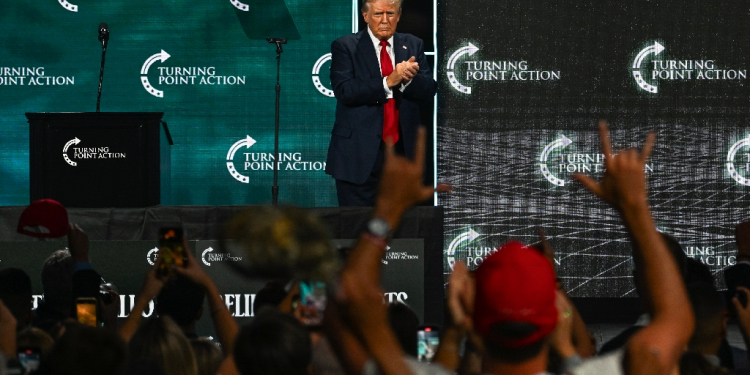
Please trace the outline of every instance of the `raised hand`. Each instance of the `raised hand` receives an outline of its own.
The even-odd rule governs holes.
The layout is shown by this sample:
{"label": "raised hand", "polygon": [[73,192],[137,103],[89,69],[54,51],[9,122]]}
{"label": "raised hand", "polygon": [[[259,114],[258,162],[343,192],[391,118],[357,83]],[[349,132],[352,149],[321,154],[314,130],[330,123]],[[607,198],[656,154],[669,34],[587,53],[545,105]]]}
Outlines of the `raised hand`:
{"label": "raised hand", "polygon": [[466,265],[462,262],[456,262],[449,279],[447,295],[447,305],[452,324],[460,328],[465,332],[469,332],[473,330],[473,322],[472,318],[474,305],[475,293],[475,284]]}
{"label": "raised hand", "polygon": [[89,239],[86,233],[77,225],[71,223],[69,228],[68,237],[68,246],[71,256],[76,263],[82,263],[89,262]]}
{"label": "raised hand", "polygon": [[175,272],[189,279],[195,283],[204,287],[205,288],[208,284],[213,282],[197,261],[190,250],[187,245],[187,240],[185,240],[183,248],[187,255],[188,260],[184,267],[174,267]]}
{"label": "raised hand", "polygon": [[0,353],[8,358],[15,358],[17,354],[16,347],[16,340],[17,322],[10,310],[3,304],[2,300],[0,300]]}
{"label": "raised hand", "polygon": [[[423,181],[425,150],[426,131],[424,127],[420,127],[418,131],[414,157],[413,161],[396,154],[392,146],[386,146],[385,158],[376,206],[376,216],[382,215],[387,220],[396,215],[399,217],[408,207],[432,197],[434,191],[443,192],[451,190],[448,184],[438,184],[436,188],[424,185]],[[395,224],[391,221],[391,226],[395,229]],[[397,222],[398,218],[393,220]],[[387,145],[391,142],[386,142]]]}
{"label": "raised hand", "polygon": [[563,291],[557,289],[556,294],[556,305],[558,312],[558,322],[554,330],[551,335],[551,344],[564,359],[576,354],[577,354],[572,340],[573,322],[573,306]]}
{"label": "raised hand", "polygon": [[155,265],[147,272],[143,287],[142,288],[141,296],[148,301],[152,300],[154,298],[158,295],[164,284],[165,280],[159,273],[159,269],[163,262],[163,259],[160,255],[156,260]]}
{"label": "raised hand", "polygon": [[586,188],[606,202],[612,205],[621,212],[624,207],[646,202],[647,195],[646,178],[644,168],[652,149],[655,138],[655,133],[649,133],[642,150],[632,149],[623,150],[615,154],[611,147],[607,122],[602,120],[599,125],[602,152],[605,156],[605,170],[603,179],[598,183],[586,175],[574,175],[573,177],[583,184]]}

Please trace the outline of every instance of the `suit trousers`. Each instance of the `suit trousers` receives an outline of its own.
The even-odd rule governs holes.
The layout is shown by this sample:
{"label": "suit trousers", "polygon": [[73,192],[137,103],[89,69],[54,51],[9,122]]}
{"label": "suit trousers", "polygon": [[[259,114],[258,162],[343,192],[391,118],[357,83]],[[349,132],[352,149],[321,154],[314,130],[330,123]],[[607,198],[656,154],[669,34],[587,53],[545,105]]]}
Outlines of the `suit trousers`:
{"label": "suit trousers", "polygon": [[[364,183],[358,184],[347,181],[336,179],[336,185],[338,202],[340,207],[351,206],[370,207],[375,205],[376,199],[385,158],[385,142],[381,141],[376,160],[371,172]],[[403,143],[400,139],[394,146],[396,154],[401,155],[405,155]]]}

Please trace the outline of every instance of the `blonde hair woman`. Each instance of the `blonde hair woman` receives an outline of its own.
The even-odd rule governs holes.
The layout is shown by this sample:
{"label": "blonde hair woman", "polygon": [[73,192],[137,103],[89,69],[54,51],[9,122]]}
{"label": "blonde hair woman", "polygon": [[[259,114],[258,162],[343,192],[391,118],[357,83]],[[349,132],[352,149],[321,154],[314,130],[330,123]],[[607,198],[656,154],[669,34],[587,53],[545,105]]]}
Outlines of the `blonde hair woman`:
{"label": "blonde hair woman", "polygon": [[129,342],[129,352],[132,360],[146,360],[161,367],[165,375],[198,375],[197,362],[189,340],[184,335],[178,326],[167,316],[147,320],[139,327]]}

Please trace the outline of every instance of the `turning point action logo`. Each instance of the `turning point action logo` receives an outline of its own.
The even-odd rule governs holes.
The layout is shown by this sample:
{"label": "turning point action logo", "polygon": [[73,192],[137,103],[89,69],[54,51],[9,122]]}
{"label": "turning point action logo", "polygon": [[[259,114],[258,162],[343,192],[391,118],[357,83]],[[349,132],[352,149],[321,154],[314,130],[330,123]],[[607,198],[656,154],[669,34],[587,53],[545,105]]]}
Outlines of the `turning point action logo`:
{"label": "turning point action logo", "polygon": [[719,69],[714,59],[682,60],[659,59],[661,54],[666,50],[665,46],[655,40],[636,54],[631,67],[633,77],[639,89],[652,94],[657,94],[659,90],[657,84],[661,80],[683,81],[690,80],[742,80],[747,79],[747,70]]}
{"label": "turning point action logo", "polygon": [[202,252],[201,259],[203,263],[207,266],[211,267],[211,262],[215,262],[232,261],[237,262],[242,260],[242,257],[233,257],[228,253],[213,253],[213,247],[208,247]]}
{"label": "turning point action logo", "polygon": [[323,85],[319,77],[319,75],[321,68],[324,64],[332,59],[332,53],[327,53],[319,58],[314,65],[312,72],[312,80],[314,85],[318,91],[322,94],[333,98],[334,94],[333,90],[329,89]]}
{"label": "turning point action logo", "polygon": [[[473,56],[480,49],[472,43],[468,43],[468,45],[460,48],[451,54],[448,59],[446,75],[452,87],[457,91],[464,94],[472,94],[472,87],[468,86],[468,82],[475,81],[552,81],[559,80],[561,75],[560,71],[536,70],[530,69],[529,63],[525,60],[511,61],[484,61],[474,60],[461,62],[458,66],[465,67],[465,73],[457,73],[457,61],[465,56]],[[458,78],[459,77],[466,82],[464,84]]]}
{"label": "turning point action logo", "polygon": [[469,230],[460,234],[455,238],[450,243],[446,252],[446,255],[450,269],[453,270],[456,261],[455,256],[456,251],[459,246],[463,246],[467,245],[471,243],[479,237],[479,233],[470,228]]}
{"label": "turning point action logo", "polygon": [[[287,153],[279,153],[278,162],[278,171],[323,171],[327,163],[319,161],[304,161],[301,152],[291,152]],[[275,158],[273,153],[253,152],[242,152],[243,158],[242,163],[244,171],[272,171],[274,168],[274,162]],[[249,176],[241,174],[235,166],[235,156],[237,152],[244,147],[247,150],[258,142],[248,135],[246,137],[234,143],[230,148],[226,157],[226,165],[229,172],[237,181],[248,184],[250,180]]]}
{"label": "turning point action logo", "polygon": [[51,76],[45,75],[45,67],[0,67],[0,86],[64,86],[75,85],[75,76]]}
{"label": "turning point action logo", "polygon": [[[246,81],[246,76],[228,76],[216,75],[216,68],[212,66],[206,67],[158,67],[159,74],[158,81],[158,85],[226,85],[230,86],[237,85],[245,85]],[[172,56],[162,49],[161,52],[151,56],[143,63],[141,71],[141,82],[145,90],[152,95],[159,98],[164,98],[164,92],[152,86],[149,81],[148,75],[150,67],[159,60],[162,64]]]}
{"label": "turning point action logo", "polygon": [[[736,142],[731,146],[727,155],[726,166],[730,177],[740,184],[746,186],[750,186],[750,179],[747,178],[741,175],[735,166],[735,158],[740,149],[750,147],[750,136],[747,137]],[[744,166],[739,169],[750,173],[750,153],[746,150],[744,154],[745,161]]]}
{"label": "turning point action logo", "polygon": [[563,135],[562,137],[546,145],[541,154],[540,159],[540,168],[543,175],[549,182],[555,185],[560,186],[564,186],[565,184],[564,180],[558,178],[551,173],[547,164],[549,160],[549,156],[555,149],[560,148],[565,148],[573,142],[570,139]]}
{"label": "turning point action logo", "polygon": [[448,61],[447,68],[447,76],[451,84],[454,88],[460,92],[467,94],[471,94],[471,87],[463,85],[458,81],[454,72],[455,64],[457,59],[465,54],[469,56],[473,56],[479,49],[469,42],[467,46],[460,48],[451,55]]}
{"label": "turning point action logo", "polygon": [[[557,186],[565,186],[565,181],[561,174],[580,173],[588,174],[595,173],[600,173],[604,171],[604,162],[605,158],[604,154],[598,153],[579,153],[573,152],[567,153],[563,153],[564,149],[574,142],[563,134],[560,137],[545,145],[539,157],[539,167],[545,179],[550,183]],[[653,164],[646,164],[645,169],[647,174],[653,172]]]}
{"label": "turning point action logo", "polygon": [[[73,147],[72,150],[74,152],[73,159],[126,159],[126,153],[119,153],[111,152],[109,147]],[[68,155],[68,151],[72,145],[77,145],[82,141],[76,137],[73,139],[68,141],[63,148],[63,157],[67,164],[74,167],[77,166],[77,162],[73,161]]]}
{"label": "turning point action logo", "polygon": [[249,183],[249,177],[243,175],[238,172],[234,165],[234,158],[236,151],[243,147],[248,149],[256,143],[256,141],[248,135],[245,139],[240,140],[233,144],[229,151],[227,155],[227,167],[231,175],[237,180],[243,183]]}

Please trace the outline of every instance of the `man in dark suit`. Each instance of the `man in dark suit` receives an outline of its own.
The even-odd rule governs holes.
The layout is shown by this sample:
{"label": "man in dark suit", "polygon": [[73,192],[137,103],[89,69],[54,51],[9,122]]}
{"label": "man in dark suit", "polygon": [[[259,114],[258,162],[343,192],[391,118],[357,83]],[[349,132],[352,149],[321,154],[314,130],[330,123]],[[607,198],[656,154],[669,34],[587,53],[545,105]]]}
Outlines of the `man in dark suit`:
{"label": "man in dark suit", "polygon": [[335,122],[327,157],[326,172],[335,178],[339,206],[374,206],[387,141],[394,145],[397,152],[413,157],[417,131],[420,121],[418,101],[429,100],[435,95],[436,87],[424,53],[423,42],[412,35],[395,32],[401,13],[401,0],[363,0],[362,13],[368,29],[338,39],[332,43],[331,81],[337,102]]}

